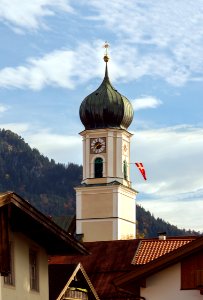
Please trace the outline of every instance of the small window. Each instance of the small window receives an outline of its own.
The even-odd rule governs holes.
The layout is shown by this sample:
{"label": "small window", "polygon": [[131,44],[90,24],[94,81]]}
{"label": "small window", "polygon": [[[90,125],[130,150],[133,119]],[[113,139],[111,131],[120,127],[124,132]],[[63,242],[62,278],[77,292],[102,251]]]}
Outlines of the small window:
{"label": "small window", "polygon": [[10,250],[10,274],[9,272],[8,276],[4,276],[4,284],[12,286],[15,286],[15,280],[14,265],[14,249],[13,244],[11,241],[9,246]]}
{"label": "small window", "polygon": [[127,162],[125,159],[123,162],[123,169],[124,179],[127,180],[128,180],[127,173]]}
{"label": "small window", "polygon": [[103,176],[103,159],[101,158],[97,158],[95,159],[94,168],[95,174],[95,178],[102,178]]}
{"label": "small window", "polygon": [[30,249],[29,253],[29,257],[30,273],[30,289],[35,291],[39,291],[39,274],[38,259],[38,255],[37,251],[33,250]]}

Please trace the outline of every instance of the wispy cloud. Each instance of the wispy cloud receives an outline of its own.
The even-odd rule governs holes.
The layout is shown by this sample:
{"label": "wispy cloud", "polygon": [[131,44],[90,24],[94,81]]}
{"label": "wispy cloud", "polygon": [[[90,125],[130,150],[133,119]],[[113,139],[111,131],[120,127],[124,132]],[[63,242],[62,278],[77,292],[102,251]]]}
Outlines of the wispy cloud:
{"label": "wispy cloud", "polygon": [[[191,0],[186,1],[182,0],[178,1],[174,0],[166,2],[149,0],[147,1],[136,1],[114,0],[110,2],[107,0],[101,2],[93,0],[89,0],[89,4],[98,12],[93,17],[94,21],[101,23],[103,27],[113,32],[117,38],[116,43],[121,45],[125,52],[125,56],[134,66],[133,74],[130,68],[129,77],[132,76],[139,78],[138,67],[143,68],[144,75],[157,76],[164,79],[169,83],[173,85],[183,85],[189,80],[196,78],[203,80],[203,57],[201,53],[203,52],[203,29],[202,25],[203,21],[203,4],[202,0],[193,1]],[[138,49],[136,60],[132,59],[131,53],[128,53],[133,46]]]}
{"label": "wispy cloud", "polygon": [[65,0],[60,0],[56,1],[52,0],[34,0],[36,1],[16,0],[10,1],[4,0],[0,0],[0,18],[4,23],[8,25],[15,30],[16,33],[20,33],[22,29],[28,29],[35,30],[41,27],[46,27],[46,23],[44,21],[45,17],[55,16],[57,10],[72,13],[73,9],[69,3],[71,1]]}
{"label": "wispy cloud", "polygon": [[[0,123],[0,129],[10,130],[22,137],[30,146],[31,148],[35,148],[39,150],[41,154],[48,157],[49,159],[53,159],[57,162],[67,164],[70,162],[80,165],[82,164],[82,142],[80,137],[76,135],[66,135],[53,133],[50,128],[43,128],[43,129],[38,126],[33,126],[33,124],[25,123]],[[76,148],[79,151],[75,151]]]}
{"label": "wispy cloud", "polygon": [[[1,70],[0,71],[0,86],[7,88],[27,88],[35,90],[40,90],[47,86],[57,86],[70,89],[74,89],[77,85],[87,81],[93,77],[102,76],[101,74],[104,73],[104,64],[101,59],[102,55],[102,41],[96,41],[94,51],[91,45],[87,43],[81,44],[79,43],[75,51],[69,49],[65,50],[55,50],[39,58],[29,58],[24,65],[19,66],[15,68],[7,67]],[[96,64],[99,60],[100,64]],[[101,65],[103,65],[103,71],[101,66]]]}
{"label": "wispy cloud", "polygon": [[[81,84],[97,77],[102,77],[104,73],[104,65],[102,62],[102,47],[101,49],[102,41],[94,41],[94,52],[91,43],[80,43],[77,48],[73,50],[55,50],[41,57],[36,57],[28,58],[24,64],[17,67],[7,67],[0,70],[0,86],[7,88],[27,88],[35,90],[40,90],[47,86],[57,86],[65,88],[72,89]],[[170,84],[177,85],[182,85],[188,78],[188,74],[183,74],[181,70],[177,71],[173,62],[166,57],[155,55],[140,58],[135,48],[128,49],[130,59],[122,62],[122,58],[124,54],[120,46],[113,48],[115,54],[112,61],[109,64],[109,71],[112,82],[121,81],[131,81],[146,75],[160,77],[164,77]],[[162,60],[162,64],[159,64],[158,60]]]}
{"label": "wispy cloud", "polygon": [[68,75],[71,74],[72,66],[63,62],[67,61],[71,61],[73,57],[73,53],[70,51],[55,51],[49,54],[48,54],[41,58],[30,58],[24,66],[19,66],[15,68],[5,68],[0,71],[0,86],[6,87],[23,88],[29,88],[34,90],[38,90],[42,89],[45,85],[54,85],[71,88],[73,87],[73,83]]}
{"label": "wispy cloud", "polygon": [[178,226],[178,228],[192,229],[203,233],[202,215],[203,209],[203,193],[200,199],[195,198],[188,200],[187,195],[184,201],[179,201],[175,196],[174,199],[161,198],[155,197],[152,199],[147,199],[139,200],[139,194],[138,197],[138,203],[146,209],[150,211],[156,218],[158,217],[174,225]]}
{"label": "wispy cloud", "polygon": [[144,96],[144,97],[136,99],[132,101],[131,102],[133,106],[133,108],[135,111],[145,109],[152,108],[156,108],[163,103],[162,102],[162,101],[151,96]]}
{"label": "wispy cloud", "polygon": [[[73,12],[78,24],[84,19],[93,27],[96,21],[98,32],[105,29],[108,35],[112,32],[114,36],[110,50],[113,58],[110,62],[111,78],[116,81],[131,81],[146,76],[163,79],[172,86],[181,86],[190,81],[203,81],[203,25],[203,0],[189,1],[182,0],[178,1],[174,0],[168,2],[148,0],[143,2],[137,1],[113,0],[111,1],[105,0],[101,2],[93,0],[87,2],[83,1],[76,5],[67,0],[61,0],[56,2],[52,0],[22,1],[18,0],[12,1],[0,0],[0,19],[19,32],[25,28],[37,30],[41,27],[45,27],[45,21],[46,17],[55,16],[56,12],[64,16],[64,12],[69,14]],[[101,68],[98,64],[99,58],[93,52],[101,53],[95,45],[99,42],[94,40],[85,43],[81,41],[75,49],[57,50],[50,52],[43,56],[28,58],[25,63],[15,68],[5,68],[0,71],[0,85],[10,87],[26,87],[39,90],[47,85],[52,85],[73,88],[82,82],[85,82],[101,74]],[[83,10],[83,6],[89,9]],[[100,46],[104,41],[100,41]]]}
{"label": "wispy cloud", "polygon": [[0,104],[0,113],[2,113],[8,110],[8,106],[6,106],[2,104]]}
{"label": "wispy cloud", "polygon": [[166,128],[136,131],[134,134],[134,138],[132,144],[132,150],[131,159],[134,161],[142,161],[146,167],[148,175],[148,180],[146,190],[144,191],[143,182],[139,180],[139,176],[136,181],[138,186],[137,188],[143,192],[156,193],[157,196],[162,196],[178,194],[198,190],[201,186],[203,189],[202,177],[203,161],[202,157],[203,141],[203,129],[185,125],[187,126],[178,126]]}
{"label": "wispy cloud", "polygon": [[[78,165],[82,164],[81,140],[79,136],[73,136],[57,134],[53,133],[47,129],[48,130],[40,130],[30,135],[25,134],[27,135],[26,139],[31,147],[39,149],[41,153],[50,158],[53,158],[56,162],[60,162],[66,164],[70,162],[78,164]],[[80,149],[80,151],[75,151],[76,149]]]}
{"label": "wispy cloud", "polygon": [[30,128],[30,125],[27,123],[0,123],[0,128],[3,129],[10,130],[18,134],[18,135],[22,135],[27,132],[29,132]]}
{"label": "wispy cloud", "polygon": [[159,129],[150,129],[134,132],[134,136],[131,147],[131,162],[142,161],[146,169],[147,179],[146,183],[140,175],[135,167],[131,168],[133,187],[140,192],[138,195],[138,203],[155,215],[156,217],[160,217],[169,222],[185,228],[190,228],[203,231],[202,221],[203,203],[203,177],[202,173],[203,165],[202,153],[203,145],[203,128],[198,128],[194,126],[178,126]]}

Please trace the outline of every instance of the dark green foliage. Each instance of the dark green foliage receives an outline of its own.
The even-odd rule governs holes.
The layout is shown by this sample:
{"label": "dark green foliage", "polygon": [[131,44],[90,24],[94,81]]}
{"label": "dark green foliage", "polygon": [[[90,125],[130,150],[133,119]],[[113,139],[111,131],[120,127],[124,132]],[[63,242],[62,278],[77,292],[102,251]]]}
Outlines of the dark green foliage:
{"label": "dark green foliage", "polygon": [[66,166],[55,162],[54,159],[50,160],[39,153],[38,149],[31,149],[29,145],[19,136],[8,130],[0,130],[0,191],[14,191],[20,195],[44,213],[48,215],[54,215],[75,214],[75,192],[73,187],[79,185],[81,181],[82,167],[71,163]]}
{"label": "dark green foliage", "polygon": [[[67,166],[57,163],[52,159],[50,160],[39,153],[38,149],[31,149],[29,145],[20,137],[11,131],[2,129],[0,132],[0,192],[10,191],[14,191],[32,204],[45,214],[52,216],[61,216],[75,214],[75,194],[74,187],[80,184],[82,177],[82,167],[70,162]],[[151,237],[157,236],[157,232],[166,231],[168,235],[190,235],[196,232],[181,230],[174,226],[167,223],[161,219],[155,219],[150,212],[146,212],[142,207],[137,206],[137,226],[138,236]]]}

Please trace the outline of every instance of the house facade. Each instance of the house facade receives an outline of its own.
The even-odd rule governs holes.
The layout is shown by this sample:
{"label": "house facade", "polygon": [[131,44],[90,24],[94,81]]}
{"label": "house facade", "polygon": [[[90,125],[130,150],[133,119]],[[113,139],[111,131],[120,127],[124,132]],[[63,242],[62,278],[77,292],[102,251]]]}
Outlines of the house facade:
{"label": "house facade", "polygon": [[148,240],[142,240],[132,261],[134,266],[134,270],[114,279],[114,283],[118,288],[120,290],[128,292],[135,295],[135,297],[141,297],[142,299],[157,300],[165,299],[166,300],[175,299],[179,300],[202,299],[203,295],[203,237],[194,237],[190,238],[179,238],[160,241]]}
{"label": "house facade", "polygon": [[203,297],[200,293],[200,291],[198,288],[192,289],[181,289],[181,263],[178,263],[165,269],[150,276],[146,280],[146,288],[142,288],[141,286],[140,295],[146,299],[151,300],[162,300],[163,298],[166,300],[176,299],[177,300],[189,300],[193,299],[197,300],[201,300]]}
{"label": "house facade", "polygon": [[1,289],[0,287],[1,299],[16,299],[27,300],[29,296],[29,300],[40,299],[49,299],[48,288],[48,257],[46,252],[44,248],[31,239],[18,232],[13,232],[9,229],[9,241],[11,264],[10,269],[11,267],[10,273],[6,276],[1,276]]}
{"label": "house facade", "polygon": [[0,283],[0,299],[5,300],[49,300],[48,271],[48,259],[49,255],[59,255],[86,254],[88,253],[85,247],[64,231],[48,218],[15,193],[9,192],[0,194]]}

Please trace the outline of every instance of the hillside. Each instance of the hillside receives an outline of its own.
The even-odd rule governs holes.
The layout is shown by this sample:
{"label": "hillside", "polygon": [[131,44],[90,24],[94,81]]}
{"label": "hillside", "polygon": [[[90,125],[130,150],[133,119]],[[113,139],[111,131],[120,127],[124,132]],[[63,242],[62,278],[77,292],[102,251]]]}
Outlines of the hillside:
{"label": "hillside", "polygon": [[[2,129],[0,132],[0,192],[8,191],[14,191],[27,200],[46,215],[57,216],[71,215],[75,214],[75,194],[74,187],[80,184],[82,177],[82,167],[72,163],[65,165],[57,163],[52,159],[50,160],[46,157],[40,154],[37,149],[33,149],[19,136],[11,131]],[[139,236],[152,237],[157,235],[157,232],[166,231],[168,235],[189,235],[196,233],[193,231],[181,230],[159,218],[155,219],[150,212],[145,211],[142,207],[137,206],[137,229]]]}

